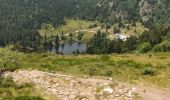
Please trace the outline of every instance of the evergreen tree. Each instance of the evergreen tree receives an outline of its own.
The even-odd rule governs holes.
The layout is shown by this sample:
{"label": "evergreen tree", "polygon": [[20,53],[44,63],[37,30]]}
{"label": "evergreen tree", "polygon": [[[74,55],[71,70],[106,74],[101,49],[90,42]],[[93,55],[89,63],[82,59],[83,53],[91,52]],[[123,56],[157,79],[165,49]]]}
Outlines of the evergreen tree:
{"label": "evergreen tree", "polygon": [[58,34],[55,38],[55,48],[57,54],[59,47],[59,37]]}
{"label": "evergreen tree", "polygon": [[50,40],[48,44],[48,45],[50,52],[52,52],[53,46],[52,40]]}
{"label": "evergreen tree", "polygon": [[47,49],[48,51],[48,43],[46,33],[44,37],[44,41],[43,45],[46,51]]}

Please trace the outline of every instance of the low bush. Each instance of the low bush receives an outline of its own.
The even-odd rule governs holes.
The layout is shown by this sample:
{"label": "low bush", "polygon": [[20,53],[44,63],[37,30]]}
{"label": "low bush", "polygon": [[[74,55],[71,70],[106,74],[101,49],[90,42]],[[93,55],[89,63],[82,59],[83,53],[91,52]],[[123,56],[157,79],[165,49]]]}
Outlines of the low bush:
{"label": "low bush", "polygon": [[88,26],[90,27],[88,28],[93,28],[97,27],[97,24],[93,24]]}
{"label": "low bush", "polygon": [[143,75],[152,76],[153,76],[157,73],[156,72],[154,69],[150,68],[145,68],[143,71]]}
{"label": "low bush", "polygon": [[162,51],[165,52],[170,51],[170,41],[165,41],[161,43]]}
{"label": "low bush", "polygon": [[9,77],[3,78],[5,77],[0,77],[0,99],[5,100],[43,100],[41,97],[37,96],[30,96],[35,89],[31,86],[33,85],[28,83],[22,84],[17,84],[12,80],[13,79]]}
{"label": "low bush", "polygon": [[150,43],[149,42],[145,42],[145,43],[140,44],[138,48],[137,49],[138,52],[141,53],[146,53],[152,49],[152,47]]}
{"label": "low bush", "polygon": [[10,78],[6,78],[0,77],[0,88],[2,88],[15,87],[17,85],[15,84],[14,84],[13,80]]}
{"label": "low bush", "polygon": [[114,71],[106,71],[105,75],[110,77],[111,75],[112,77],[113,72]]}
{"label": "low bush", "polygon": [[20,59],[19,61],[20,55],[17,53],[12,51],[7,48],[0,48],[0,71],[8,70],[12,71],[20,67]]}
{"label": "low bush", "polygon": [[166,52],[170,51],[170,41],[163,41],[162,43],[158,44],[153,47],[152,51],[157,52]]}
{"label": "low bush", "polygon": [[96,69],[94,68],[89,68],[89,74],[90,76],[94,76],[96,73]]}
{"label": "low bush", "polygon": [[155,45],[152,50],[154,52],[158,52],[163,51],[161,49],[161,45],[159,44],[157,45]]}
{"label": "low bush", "polygon": [[165,40],[166,40],[170,41],[170,31],[169,33],[167,33],[166,37],[165,35]]}

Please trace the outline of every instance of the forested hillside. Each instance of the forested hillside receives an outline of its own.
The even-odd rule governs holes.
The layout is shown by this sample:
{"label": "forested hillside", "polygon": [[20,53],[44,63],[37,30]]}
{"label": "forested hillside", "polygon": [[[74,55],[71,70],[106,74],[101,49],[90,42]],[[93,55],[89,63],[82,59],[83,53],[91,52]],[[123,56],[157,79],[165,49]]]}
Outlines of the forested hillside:
{"label": "forested hillside", "polygon": [[121,22],[132,23],[141,22],[147,27],[151,28],[158,24],[164,24],[169,25],[170,21],[169,16],[170,18],[170,2],[167,0],[111,0],[14,0],[0,0],[0,45],[5,47],[5,44],[14,43],[20,42],[20,44],[27,44],[31,47],[35,47],[35,43],[39,43],[41,36],[38,35],[37,29],[39,29],[43,23],[51,23],[55,27],[65,24],[65,18],[75,19],[90,20],[95,20],[111,25],[115,23],[123,23]]}
{"label": "forested hillside", "polygon": [[42,23],[47,23],[49,22],[56,26],[59,25],[64,24],[64,18],[70,17],[73,18],[77,18],[93,20],[99,20],[105,22],[110,22],[114,23],[116,20],[120,20],[120,19],[124,20],[126,19],[130,21],[135,20],[133,21],[141,20],[142,17],[144,21],[146,21],[146,19],[144,20],[144,17],[147,17],[148,21],[150,19],[155,19],[151,21],[156,21],[162,23],[168,23],[170,14],[169,16],[170,7],[169,9],[170,2],[168,2],[168,0],[159,1],[155,0],[129,0],[131,1],[123,0],[40,0],[14,0],[16,1],[8,0],[2,0],[0,1],[1,7],[0,5],[1,16],[0,20],[2,24],[1,25],[1,30],[10,29],[16,29],[20,30],[25,29],[35,29],[39,27]]}

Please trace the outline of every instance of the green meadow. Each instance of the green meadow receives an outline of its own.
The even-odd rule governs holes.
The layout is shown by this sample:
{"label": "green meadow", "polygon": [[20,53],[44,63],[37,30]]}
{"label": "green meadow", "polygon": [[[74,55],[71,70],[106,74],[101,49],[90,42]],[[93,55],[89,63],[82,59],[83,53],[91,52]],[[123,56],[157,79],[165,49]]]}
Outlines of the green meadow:
{"label": "green meadow", "polygon": [[[141,84],[145,85],[149,84],[155,87],[162,88],[170,90],[170,53],[150,53],[142,54],[138,53],[132,54],[120,54],[98,55],[58,55],[54,53],[31,53],[29,54],[12,51],[7,48],[4,49],[1,49],[1,51],[5,51],[8,53],[4,54],[1,53],[1,64],[2,65],[6,64],[5,65],[7,69],[7,70],[22,69],[34,69],[56,73],[69,74],[77,76],[98,76],[111,77],[115,80],[126,82],[134,84]],[[8,62],[5,62],[6,60],[4,59],[12,59]]]}
{"label": "green meadow", "polygon": [[60,25],[59,27],[55,27],[50,24],[46,24],[42,25],[41,29],[39,29],[40,34],[43,35],[45,34],[50,35],[55,35],[62,32],[64,33],[68,33],[72,32],[70,33],[77,31],[77,30],[81,30],[88,29],[90,25],[92,25],[96,23],[97,24],[99,24],[99,22],[92,21],[80,20],[66,19],[65,22],[66,22],[65,25]]}

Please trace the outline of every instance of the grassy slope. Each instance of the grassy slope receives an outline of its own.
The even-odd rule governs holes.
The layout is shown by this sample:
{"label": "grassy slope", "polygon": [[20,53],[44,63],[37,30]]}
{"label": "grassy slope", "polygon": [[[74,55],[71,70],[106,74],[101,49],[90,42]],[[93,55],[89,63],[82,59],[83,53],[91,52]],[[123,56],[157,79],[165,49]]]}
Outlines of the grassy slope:
{"label": "grassy slope", "polygon": [[[148,84],[164,88],[170,89],[170,72],[169,74],[170,69],[169,64],[170,66],[170,53],[166,53],[148,54],[125,54],[119,55],[121,54],[103,55],[85,55],[73,56],[75,55],[69,56],[63,56],[52,54],[35,54],[37,53],[33,54],[24,55],[22,59],[22,67],[25,68],[37,69],[55,72],[59,72],[67,74],[82,75],[108,76],[112,77],[117,80],[133,83],[138,83],[147,85]],[[152,76],[143,75],[144,70],[150,68],[149,69],[153,70],[155,74],[156,75]]]}
{"label": "grassy slope", "polygon": [[[40,34],[43,35],[47,34],[47,36],[49,36],[57,34],[62,33],[62,30],[64,34],[65,33],[66,40],[61,42],[69,42],[70,38],[71,39],[68,34],[69,33],[73,33],[73,40],[77,40],[77,35],[78,31],[83,32],[84,34],[84,36],[83,36],[81,41],[84,42],[89,42],[90,40],[98,30],[101,30],[102,32],[106,32],[106,28],[101,28],[101,23],[94,21],[79,20],[67,19],[66,21],[66,25],[63,25],[56,28],[49,24],[46,25],[49,25],[48,28],[43,28],[39,30]],[[125,28],[120,28],[122,34],[123,32],[124,34],[129,36],[132,35],[136,36],[142,33],[146,30],[142,24],[138,22],[137,24],[136,22],[136,26],[129,25],[129,29],[128,30],[125,26]],[[111,34],[108,34],[108,38],[111,39],[113,39],[114,35],[111,33],[113,33],[113,29],[114,27],[118,27],[118,24],[115,24],[107,31]],[[89,28],[90,25],[95,25],[93,24],[97,24],[97,27],[93,28]],[[87,31],[84,31],[85,30]]]}
{"label": "grassy slope", "polygon": [[[140,34],[144,32],[146,30],[147,30],[149,29],[145,29],[144,25],[142,25],[142,24],[138,22],[137,24],[136,22],[136,26],[131,26],[130,24],[130,29],[129,30],[126,28],[121,28],[121,32],[126,34],[129,35],[135,35],[135,36]],[[135,31],[136,29],[136,33]]]}
{"label": "grassy slope", "polygon": [[67,24],[63,26],[58,27],[56,30],[59,31],[63,31],[64,33],[73,32],[77,30],[89,29],[87,28],[94,23],[98,23],[93,21],[78,20],[67,20],[66,22]]}
{"label": "grassy slope", "polygon": [[[140,24],[142,23],[137,22],[136,25],[137,26],[133,26],[129,24],[129,28],[128,30],[125,25],[125,28],[120,28],[121,33],[125,33],[123,34],[130,36],[131,35],[136,36],[142,33],[146,30],[149,30],[143,26],[145,25]],[[113,28],[116,27],[118,27],[118,24],[114,24],[110,30],[109,28],[109,32],[113,32]],[[136,33],[135,31],[136,29]]]}
{"label": "grassy slope", "polygon": [[68,42],[70,39],[68,35],[68,33],[73,33],[73,39],[76,40],[77,40],[77,31],[87,30],[88,31],[83,31],[84,34],[82,38],[82,42],[87,42],[93,37],[95,33],[93,32],[89,32],[92,31],[97,31],[98,29],[99,28],[95,28],[89,29],[89,27],[90,25],[97,24],[99,25],[101,23],[94,21],[79,20],[67,19],[66,21],[66,25],[58,26],[60,27],[54,28],[54,27],[50,25],[50,27],[46,28],[48,29],[43,28],[39,30],[40,34],[44,36],[46,34],[48,36],[59,34],[63,32],[65,34],[66,40],[63,42]]}
{"label": "grassy slope", "polygon": [[[7,49],[4,50],[9,54],[4,55],[0,54],[4,57],[0,57],[9,59],[6,55],[10,57],[12,60],[13,56],[10,56],[14,54],[14,59],[16,59],[17,55],[19,54],[20,61],[19,68],[28,69],[36,69],[53,72],[57,72],[67,74],[71,74],[81,76],[87,75],[96,76],[107,76],[112,77],[117,80],[132,83],[144,84],[147,85],[147,84],[160,87],[165,88],[170,90],[170,53],[164,53],[142,54],[121,54],[99,55],[68,55],[63,56],[61,55],[51,54],[45,53],[47,54],[40,54],[34,53],[30,54],[26,54],[14,52]],[[146,75],[142,74],[147,70],[145,69],[149,69],[155,74],[153,75]],[[12,62],[6,65],[7,66],[11,66]],[[0,63],[3,65],[3,58]],[[3,50],[0,49],[0,51],[5,51]]]}
{"label": "grassy slope", "polygon": [[67,20],[66,21],[66,25],[63,25],[59,27],[50,29],[46,30],[48,29],[41,29],[39,30],[42,35],[44,35],[46,32],[47,35],[50,34],[48,35],[55,34],[59,33],[63,31],[65,33],[73,32],[77,30],[89,29],[88,28],[89,26],[95,23],[98,23],[93,21],[78,20],[73,20],[69,19]]}

